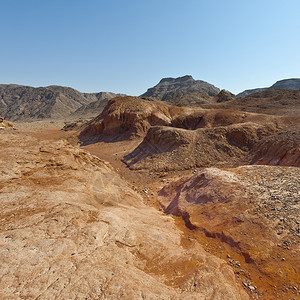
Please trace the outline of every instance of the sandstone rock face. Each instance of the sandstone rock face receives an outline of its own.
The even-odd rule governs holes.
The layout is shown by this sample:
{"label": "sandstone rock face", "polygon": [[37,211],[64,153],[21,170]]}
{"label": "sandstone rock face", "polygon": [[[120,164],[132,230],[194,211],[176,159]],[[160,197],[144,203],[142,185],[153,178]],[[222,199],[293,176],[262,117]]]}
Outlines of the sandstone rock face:
{"label": "sandstone rock face", "polygon": [[[246,274],[250,271],[252,278],[248,277],[259,288],[265,290],[262,299],[271,299],[276,296],[277,292],[285,291],[285,299],[292,299],[298,295],[297,287],[300,279],[299,240],[299,225],[298,220],[300,211],[299,200],[300,169],[288,167],[252,166],[245,166],[235,169],[222,169],[212,168],[206,169],[202,172],[191,177],[183,178],[166,186],[160,191],[158,199],[166,213],[182,216],[187,226],[195,231],[200,230],[209,238],[215,238],[227,245],[244,260],[238,263],[231,259],[229,263],[235,267],[237,274]],[[288,286],[295,287],[290,290],[283,288]]]}
{"label": "sandstone rock face", "polygon": [[181,235],[174,223],[173,219],[144,204],[141,197],[128,186],[112,169],[109,164],[63,141],[55,142],[43,141],[38,145],[35,139],[22,133],[3,131],[1,135],[0,148],[0,188],[1,192],[0,229],[0,299],[7,299],[231,299],[247,299],[248,297],[236,281],[231,267],[221,260],[207,253],[197,243],[185,248],[181,243]]}
{"label": "sandstone rock face", "polygon": [[103,112],[90,123],[88,127],[81,132],[80,137],[83,141],[94,137],[95,138],[126,138],[144,136],[150,127],[155,124],[167,125],[171,123],[171,114],[170,107],[166,105],[148,101],[143,101],[142,99],[135,97],[122,97],[111,99]]}
{"label": "sandstone rock face", "polygon": [[194,80],[192,76],[186,75],[186,76],[175,78],[163,78],[157,85],[153,87],[148,89],[146,93],[142,94],[141,97],[151,97],[163,100],[166,100],[170,98],[169,92],[174,92],[184,90],[188,92],[192,90],[205,93],[205,94],[210,96],[214,96],[218,94],[220,90],[214,86],[204,81],[198,80]]}
{"label": "sandstone rock face", "polygon": [[[53,86],[34,88],[35,87],[16,85],[0,85],[0,115],[11,121],[28,121],[46,119],[58,119],[68,117],[78,109],[83,106],[82,110],[77,113],[77,117],[80,112],[85,117],[92,112],[89,109],[84,107],[92,102],[97,102],[96,108],[98,109],[101,104],[97,103],[102,101],[106,104],[108,99],[109,99],[117,95],[116,94],[110,93],[81,93],[73,88],[58,86]],[[97,111],[92,115],[94,116],[98,115],[102,110]]]}

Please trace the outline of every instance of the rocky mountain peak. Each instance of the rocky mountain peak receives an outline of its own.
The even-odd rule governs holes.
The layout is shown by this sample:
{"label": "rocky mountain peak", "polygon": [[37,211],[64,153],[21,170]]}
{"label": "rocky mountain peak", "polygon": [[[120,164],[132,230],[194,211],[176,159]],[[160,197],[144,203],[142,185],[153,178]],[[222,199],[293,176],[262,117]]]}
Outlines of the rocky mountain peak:
{"label": "rocky mountain peak", "polygon": [[186,75],[181,77],[175,78],[165,78],[161,79],[159,83],[153,87],[148,89],[146,93],[142,94],[141,97],[149,97],[156,98],[162,100],[167,93],[176,91],[191,90],[195,91],[204,92],[210,96],[216,96],[220,91],[218,88],[207,82],[200,80],[196,80],[190,75]]}
{"label": "rocky mountain peak", "polygon": [[193,82],[196,80],[190,75],[186,75],[181,77],[175,78],[170,77],[164,78],[162,78],[159,83],[159,84],[164,83],[165,83],[182,82],[180,83],[185,82]]}

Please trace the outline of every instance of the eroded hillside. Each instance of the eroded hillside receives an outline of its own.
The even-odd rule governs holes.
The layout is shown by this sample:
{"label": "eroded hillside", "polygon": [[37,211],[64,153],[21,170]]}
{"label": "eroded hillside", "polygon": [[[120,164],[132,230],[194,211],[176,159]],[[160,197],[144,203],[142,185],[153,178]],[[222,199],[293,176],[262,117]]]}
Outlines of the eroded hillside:
{"label": "eroded hillside", "polygon": [[76,299],[80,298],[91,299],[171,299],[246,299],[247,295],[237,283],[232,269],[223,261],[205,252],[201,246],[196,244],[192,247],[186,247],[181,244],[181,232],[176,227],[172,218],[144,204],[141,196],[131,189],[126,182],[117,175],[109,164],[63,141],[56,142],[40,141],[18,132],[1,132],[1,221],[0,225],[1,299],[34,299],[39,298],[48,299],[59,298]]}
{"label": "eroded hillside", "polygon": [[143,99],[127,97],[111,100],[101,115],[92,121],[79,135],[85,149],[110,161],[122,176],[128,180],[139,193],[143,195],[148,204],[161,209],[167,214],[174,217],[177,225],[183,232],[183,243],[188,246],[198,242],[209,252],[225,260],[233,268],[237,278],[253,299],[271,299],[275,298],[290,299],[296,298],[299,292],[299,204],[300,172],[299,174],[300,148],[299,130],[300,120],[298,115],[286,116],[252,113],[240,110],[176,107]]}
{"label": "eroded hillside", "polygon": [[[63,123],[53,122],[17,123],[13,132],[13,124],[2,120],[0,153],[1,165],[0,189],[1,195],[0,239],[1,277],[1,298],[16,299],[55,298],[122,299],[296,299],[300,296],[299,277],[299,225],[300,151],[298,101],[297,91],[269,91],[237,99],[226,90],[212,96],[198,92],[179,90],[166,92],[164,102],[136,97],[120,97],[110,100],[101,114],[89,122],[66,123],[62,132]],[[196,105],[192,107],[181,106],[189,100],[187,95],[192,95]],[[266,109],[262,111],[258,103],[266,103]]]}

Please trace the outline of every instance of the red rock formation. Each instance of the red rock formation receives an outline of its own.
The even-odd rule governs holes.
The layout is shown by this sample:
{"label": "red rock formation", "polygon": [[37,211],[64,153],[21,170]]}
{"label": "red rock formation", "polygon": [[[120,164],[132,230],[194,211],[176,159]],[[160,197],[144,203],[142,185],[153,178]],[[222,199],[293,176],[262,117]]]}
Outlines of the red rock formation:
{"label": "red rock formation", "polygon": [[[197,238],[197,231],[203,232],[206,236],[204,243],[212,243],[212,239],[218,239],[220,247],[230,249],[232,258],[227,261],[236,268],[237,274],[247,274],[247,279],[262,292],[262,299],[272,299],[279,292],[286,299],[296,298],[298,294],[298,285],[300,277],[299,242],[299,227],[297,220],[299,216],[298,200],[300,176],[300,169],[296,168],[261,166],[248,166],[235,169],[222,170],[215,168],[206,169],[198,175],[181,179],[166,186],[160,191],[158,199],[167,214],[173,214],[177,216],[181,216]],[[288,285],[292,289],[285,289]],[[238,257],[239,263],[235,262]]]}

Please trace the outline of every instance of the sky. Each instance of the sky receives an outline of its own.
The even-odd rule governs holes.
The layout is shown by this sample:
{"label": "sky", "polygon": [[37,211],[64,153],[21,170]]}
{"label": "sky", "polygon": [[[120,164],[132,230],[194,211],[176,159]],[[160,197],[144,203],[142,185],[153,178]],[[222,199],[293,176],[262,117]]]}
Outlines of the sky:
{"label": "sky", "polygon": [[11,83],[34,86],[60,85],[72,87],[83,92],[92,92],[107,91],[125,93],[131,95],[139,95],[158,83],[161,78],[189,75],[235,93],[251,88],[270,86],[278,80],[300,77],[300,0],[254,0],[250,1],[242,0],[146,0],[0,0],[0,83]]}

